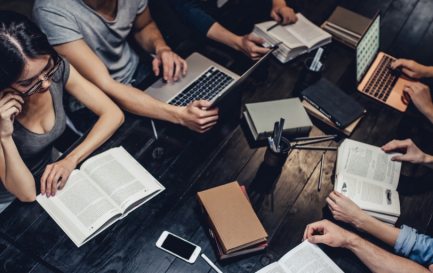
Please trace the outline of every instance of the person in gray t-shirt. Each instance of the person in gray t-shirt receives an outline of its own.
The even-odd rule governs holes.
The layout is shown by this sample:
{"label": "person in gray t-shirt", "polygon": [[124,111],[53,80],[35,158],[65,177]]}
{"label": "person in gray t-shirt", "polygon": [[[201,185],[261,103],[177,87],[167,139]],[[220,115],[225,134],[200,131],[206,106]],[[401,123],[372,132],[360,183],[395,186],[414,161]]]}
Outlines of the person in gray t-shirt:
{"label": "person in gray t-shirt", "polygon": [[33,9],[34,18],[57,51],[76,67],[79,72],[101,89],[125,109],[135,114],[164,120],[183,125],[197,132],[205,132],[209,130],[216,124],[218,117],[218,109],[212,108],[209,102],[204,100],[196,101],[185,107],[173,106],[154,99],[132,85],[133,75],[137,73],[139,58],[137,54],[128,43],[127,38],[132,35],[140,46],[147,52],[155,54],[152,64],[153,71],[157,76],[161,73],[166,81],[176,81],[187,72],[187,63],[167,46],[151,16],[147,4],[147,0],[36,0]]}
{"label": "person in gray t-shirt", "polygon": [[[123,113],[104,93],[84,78],[52,48],[45,36],[34,23],[22,15],[8,11],[0,11],[0,70],[0,204],[7,202],[14,196],[23,201],[35,201],[37,191],[35,177],[40,175],[40,192],[48,196],[54,196],[58,188],[63,188],[69,176],[79,163],[92,153],[114,133],[123,121]],[[52,156],[53,142],[62,136],[66,126],[66,119],[62,99],[65,90],[98,116],[98,120],[83,141],[62,159],[54,162]]]}

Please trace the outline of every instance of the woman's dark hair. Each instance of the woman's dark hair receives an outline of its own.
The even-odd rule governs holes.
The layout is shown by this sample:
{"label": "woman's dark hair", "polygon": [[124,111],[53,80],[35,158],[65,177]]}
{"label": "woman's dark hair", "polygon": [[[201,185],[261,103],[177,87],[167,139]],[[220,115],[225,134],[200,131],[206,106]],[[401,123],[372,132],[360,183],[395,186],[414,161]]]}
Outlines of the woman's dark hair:
{"label": "woman's dark hair", "polygon": [[15,12],[9,11],[0,11],[0,90],[5,89],[18,80],[24,69],[26,57],[32,59],[37,58],[43,55],[51,55],[54,59],[58,55],[49,43],[47,38],[37,26],[25,16]]}

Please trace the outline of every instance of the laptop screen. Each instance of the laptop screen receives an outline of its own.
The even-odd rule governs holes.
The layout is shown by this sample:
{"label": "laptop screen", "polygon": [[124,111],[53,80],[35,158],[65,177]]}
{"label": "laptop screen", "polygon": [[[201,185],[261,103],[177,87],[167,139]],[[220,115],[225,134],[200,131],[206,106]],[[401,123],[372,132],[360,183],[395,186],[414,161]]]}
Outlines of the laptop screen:
{"label": "laptop screen", "polygon": [[376,55],[379,50],[380,28],[380,14],[378,14],[365,33],[361,39],[358,43],[356,49],[356,76],[357,82],[360,82],[370,66],[376,56]]}

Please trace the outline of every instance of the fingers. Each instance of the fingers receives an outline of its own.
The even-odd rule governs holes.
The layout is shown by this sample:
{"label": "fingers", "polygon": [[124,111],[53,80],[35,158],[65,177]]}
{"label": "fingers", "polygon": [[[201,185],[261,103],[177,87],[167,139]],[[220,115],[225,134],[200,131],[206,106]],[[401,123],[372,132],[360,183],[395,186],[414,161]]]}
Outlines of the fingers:
{"label": "fingers", "polygon": [[271,13],[271,18],[276,21],[279,22],[281,22],[282,19],[275,9],[273,9]]}
{"label": "fingers", "polygon": [[324,224],[326,220],[322,220],[322,221],[315,222],[308,225],[307,226],[304,232],[304,240],[307,239],[311,238],[314,234],[322,234],[324,230],[324,228],[323,224]]}
{"label": "fingers", "polygon": [[407,69],[410,65],[409,64],[410,61],[406,59],[399,59],[395,60],[392,64],[391,62],[391,67],[392,69],[396,69],[402,67],[407,67]]}
{"label": "fingers", "polygon": [[[176,81],[180,79],[182,75],[185,76],[187,72],[188,67],[186,61],[173,52],[168,50],[163,52],[162,52],[160,57],[157,58],[160,59],[159,64],[160,66],[162,63],[163,71],[163,77],[165,81]],[[155,66],[154,68],[154,73],[155,71]],[[156,72],[155,75],[157,75]]]}
{"label": "fingers", "polygon": [[407,140],[393,140],[382,146],[382,150],[386,152],[389,152],[394,151],[400,149],[407,149],[408,146],[411,145],[412,141],[409,139],[405,139]]}
{"label": "fingers", "polygon": [[433,263],[432,265],[428,265],[430,266],[428,267],[430,272],[433,272]]}
{"label": "fingers", "polygon": [[44,194],[48,197],[56,195],[58,189],[62,189],[65,185],[69,177],[70,173],[67,169],[60,165],[54,163],[47,166],[41,178],[41,194],[44,195]]}
{"label": "fingers", "polygon": [[327,196],[326,201],[332,212],[335,210],[336,210],[337,206],[337,205],[334,200],[332,200],[329,196],[328,198]]}
{"label": "fingers", "polygon": [[160,72],[160,68],[161,62],[159,58],[154,58],[152,62],[152,68],[155,76],[159,76]]}
{"label": "fingers", "polygon": [[260,44],[260,45],[264,43],[266,41],[260,37],[256,36],[252,34],[250,34],[246,36],[246,39],[251,42],[255,44]]}

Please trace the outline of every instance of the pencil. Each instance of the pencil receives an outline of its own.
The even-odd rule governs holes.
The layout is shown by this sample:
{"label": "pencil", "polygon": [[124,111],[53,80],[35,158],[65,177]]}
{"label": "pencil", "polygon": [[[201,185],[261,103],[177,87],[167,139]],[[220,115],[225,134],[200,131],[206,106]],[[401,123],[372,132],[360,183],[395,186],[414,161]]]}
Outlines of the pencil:
{"label": "pencil", "polygon": [[281,25],[280,22],[278,22],[276,23],[268,28],[269,29],[266,29],[267,32],[271,30],[280,25]]}
{"label": "pencil", "polygon": [[321,158],[320,165],[320,170],[319,174],[318,187],[317,189],[320,193],[322,182],[323,166],[324,156],[325,158],[325,153],[323,153]]}

